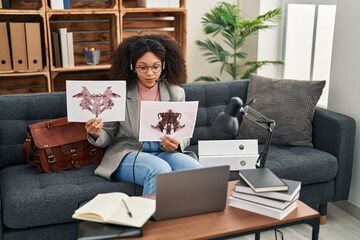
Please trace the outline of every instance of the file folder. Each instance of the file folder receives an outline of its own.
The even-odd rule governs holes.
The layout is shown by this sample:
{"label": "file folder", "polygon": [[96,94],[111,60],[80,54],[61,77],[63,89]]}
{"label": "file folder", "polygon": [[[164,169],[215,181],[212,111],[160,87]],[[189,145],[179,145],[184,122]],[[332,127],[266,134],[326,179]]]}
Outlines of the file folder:
{"label": "file folder", "polygon": [[31,70],[40,70],[43,68],[41,40],[40,29],[40,23],[34,23],[25,23],[26,40],[27,50],[28,69]]}
{"label": "file folder", "polygon": [[15,70],[26,70],[28,69],[27,60],[26,41],[25,30],[25,25],[24,23],[20,23],[10,22],[10,28],[11,44],[13,68]]}
{"label": "file folder", "polygon": [[11,58],[10,53],[10,48],[8,35],[7,30],[7,24],[4,22],[0,22],[0,70],[12,70]]}

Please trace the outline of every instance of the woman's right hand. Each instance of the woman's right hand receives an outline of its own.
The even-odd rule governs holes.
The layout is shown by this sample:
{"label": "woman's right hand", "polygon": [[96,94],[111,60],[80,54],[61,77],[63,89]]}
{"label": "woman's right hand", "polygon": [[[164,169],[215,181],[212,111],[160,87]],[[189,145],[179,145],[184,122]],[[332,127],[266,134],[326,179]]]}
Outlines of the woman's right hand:
{"label": "woman's right hand", "polygon": [[101,128],[102,128],[104,124],[103,125],[102,119],[98,118],[93,118],[89,120],[85,123],[85,128],[87,132],[87,133],[91,134],[94,138],[98,138],[99,137],[101,132]]}

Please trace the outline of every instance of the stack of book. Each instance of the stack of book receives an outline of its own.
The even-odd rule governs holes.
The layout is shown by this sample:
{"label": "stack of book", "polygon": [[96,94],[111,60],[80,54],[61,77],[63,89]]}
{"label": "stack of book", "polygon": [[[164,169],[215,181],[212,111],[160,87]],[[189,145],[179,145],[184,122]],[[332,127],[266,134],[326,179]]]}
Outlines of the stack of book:
{"label": "stack of book", "polygon": [[297,200],[300,194],[301,182],[297,181],[278,178],[269,168],[260,168],[258,169],[252,169],[240,170],[239,173],[241,178],[236,184],[234,189],[230,197],[229,205],[238,208],[270,217],[281,220],[285,217],[297,207]]}
{"label": "stack of book", "polygon": [[74,53],[73,36],[73,32],[69,32],[68,33],[67,28],[59,28],[57,32],[52,32],[52,42],[53,52],[54,66],[57,67],[73,67],[75,66]]}

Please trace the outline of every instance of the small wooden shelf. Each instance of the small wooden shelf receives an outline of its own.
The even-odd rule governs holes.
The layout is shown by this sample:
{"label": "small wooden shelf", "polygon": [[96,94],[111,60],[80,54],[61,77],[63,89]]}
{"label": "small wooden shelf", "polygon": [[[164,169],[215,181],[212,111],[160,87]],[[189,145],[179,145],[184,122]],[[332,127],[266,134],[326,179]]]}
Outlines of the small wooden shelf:
{"label": "small wooden shelf", "polygon": [[[118,4],[118,0],[95,0],[91,1],[75,0],[70,0],[70,9],[58,10],[56,11],[71,11],[75,10],[86,11],[93,9],[112,9],[117,10],[119,9]],[[48,11],[52,11],[51,7],[50,0],[46,0],[46,10]]]}
{"label": "small wooden shelf", "polygon": [[49,77],[49,72],[40,72],[38,73],[20,73],[15,75],[13,74],[0,74],[0,95],[5,94],[19,94],[28,93],[47,92],[51,91]]}
{"label": "small wooden shelf", "polygon": [[[41,27],[41,44],[43,52],[43,70],[23,70],[19,71],[11,70],[0,70],[0,94],[46,91],[60,91],[65,90],[65,80],[108,80],[111,61],[111,57],[120,42],[124,39],[134,35],[155,34],[165,34],[170,36],[181,44],[186,55],[186,0],[180,0],[180,8],[145,8],[136,6],[136,0],[70,0],[70,8],[62,10],[51,9],[50,0],[10,0],[12,9],[0,9],[0,22],[39,22]],[[59,28],[64,28],[73,33],[75,67],[55,67],[54,60],[54,53],[52,36],[53,32],[57,32]],[[83,51],[85,47],[93,47],[102,51],[99,65],[87,65]]]}
{"label": "small wooden shelf", "polygon": [[[101,50],[100,64],[110,64],[111,55],[115,50],[120,41],[119,30],[119,12],[114,12],[101,11],[91,14],[84,14],[81,12],[71,12],[71,14],[65,14],[51,13],[47,15],[48,19],[48,26],[49,32],[58,32],[59,28],[66,28],[68,32],[73,32],[75,63],[75,67],[83,66],[87,66],[84,51],[84,47],[92,47]],[[49,48],[51,72],[55,67],[52,45]],[[51,34],[49,34],[49,42],[52,42]],[[72,68],[63,68],[67,70]]]}
{"label": "small wooden shelf", "polygon": [[109,80],[109,73],[108,68],[99,68],[93,67],[95,68],[85,68],[81,70],[81,68],[73,69],[75,71],[55,71],[51,73],[51,77],[52,81],[51,83],[52,91],[64,91],[66,87],[66,80]]}
{"label": "small wooden shelf", "polygon": [[2,8],[1,11],[12,11],[21,10],[19,11],[25,10],[23,11],[32,10],[42,10],[43,12],[44,6],[44,0],[25,0],[27,1],[21,0],[8,0],[11,8],[10,9],[6,9]]}

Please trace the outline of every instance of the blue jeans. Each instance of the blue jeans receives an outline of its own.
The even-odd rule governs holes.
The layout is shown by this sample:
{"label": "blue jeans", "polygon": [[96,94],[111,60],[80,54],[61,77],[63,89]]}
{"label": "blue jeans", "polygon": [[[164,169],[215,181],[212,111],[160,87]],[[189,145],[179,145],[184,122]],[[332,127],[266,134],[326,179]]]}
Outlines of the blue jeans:
{"label": "blue jeans", "polygon": [[160,142],[146,142],[145,141],[141,152],[134,151],[127,154],[122,160],[117,170],[113,173],[112,178],[119,181],[134,182],[133,175],[133,168],[135,156],[138,154],[136,158],[134,170],[135,174],[135,183],[139,185],[143,186],[143,195],[156,193],[156,175],[160,173],[164,173],[178,170],[182,170],[200,168],[201,166],[198,161],[191,157],[180,152],[167,152],[160,150]]}

